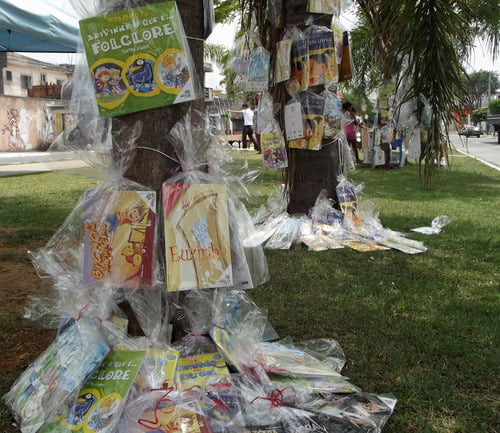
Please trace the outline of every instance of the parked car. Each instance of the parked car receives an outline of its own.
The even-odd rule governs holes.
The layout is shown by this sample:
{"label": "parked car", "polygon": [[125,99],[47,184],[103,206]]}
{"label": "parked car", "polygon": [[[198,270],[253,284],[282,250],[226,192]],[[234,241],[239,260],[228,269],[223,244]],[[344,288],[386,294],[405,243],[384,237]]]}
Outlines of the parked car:
{"label": "parked car", "polygon": [[469,125],[464,125],[459,129],[458,134],[460,135],[464,135],[467,137],[473,136],[478,137],[482,136],[481,135],[481,131],[479,126]]}

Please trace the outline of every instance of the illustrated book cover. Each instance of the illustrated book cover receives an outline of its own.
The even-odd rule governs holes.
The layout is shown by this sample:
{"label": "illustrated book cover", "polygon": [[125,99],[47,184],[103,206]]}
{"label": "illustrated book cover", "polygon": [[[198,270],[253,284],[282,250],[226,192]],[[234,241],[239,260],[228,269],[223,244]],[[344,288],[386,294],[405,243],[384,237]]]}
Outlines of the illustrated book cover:
{"label": "illustrated book cover", "polygon": [[290,78],[291,68],[290,61],[291,57],[292,39],[284,39],[276,43],[276,51],[275,70],[274,79],[275,83],[283,82]]}
{"label": "illustrated book cover", "polygon": [[178,368],[180,387],[183,390],[188,390],[194,387],[198,387],[204,390],[212,382],[211,379],[221,376],[230,377],[230,373],[227,367],[224,357],[219,352],[213,352],[213,353],[197,355],[186,357],[182,357],[179,359]]}
{"label": "illustrated book cover", "polygon": [[234,417],[240,413],[240,408],[236,391],[231,379],[230,372],[222,355],[215,351],[214,353],[204,354],[181,358],[180,357],[178,369],[181,389],[187,391],[193,388],[198,388],[203,392],[207,402],[204,406],[204,413],[207,417],[210,427],[213,432],[223,431],[225,425],[231,421]]}
{"label": "illustrated book cover", "polygon": [[100,115],[106,117],[116,116],[192,100],[196,98],[195,73],[193,63],[176,2],[168,1],[88,18],[80,21],[80,30],[94,89]]}
{"label": "illustrated book cover", "polygon": [[305,36],[304,38],[293,40],[291,51],[291,68],[289,84],[290,88],[294,91],[294,93],[308,89],[309,77],[309,55],[308,40]]}
{"label": "illustrated book cover", "polygon": [[85,284],[93,285],[102,285],[105,281],[116,287],[137,288],[143,284],[150,285],[153,280],[156,210],[156,193],[152,191],[106,191],[88,190],[84,195],[85,205],[84,265],[83,270]]}
{"label": "illustrated book cover", "polygon": [[276,121],[273,121],[270,127],[263,131],[261,135],[261,144],[264,164],[270,168],[278,169],[279,168],[284,168],[288,166],[288,162],[286,150],[285,140],[279,125]]}
{"label": "illustrated book cover", "polygon": [[304,137],[298,139],[290,140],[288,144],[290,148],[295,148],[307,150],[320,150],[322,145],[323,132],[324,126],[324,98],[311,94],[305,94],[301,99],[303,118],[304,124],[305,124]]}
{"label": "illustrated book cover", "polygon": [[228,202],[227,187],[222,184],[179,184],[163,183],[163,196],[166,272],[167,288],[168,292],[195,289],[222,287],[229,287],[233,285],[228,214]]}
{"label": "illustrated book cover", "polygon": [[96,326],[92,322],[85,320],[71,322],[63,331],[59,333],[55,340],[19,377],[5,397],[6,406],[11,410],[18,425],[23,433],[35,433],[48,421],[53,418],[68,399],[100,364],[108,353],[109,349]]}
{"label": "illustrated book cover", "polygon": [[329,83],[337,78],[338,73],[334,43],[333,33],[330,29],[325,31],[313,31],[307,35],[309,48],[309,86],[323,85]]}
{"label": "illustrated book cover", "polygon": [[55,419],[44,428],[40,433],[111,433],[115,427],[130,389],[135,379],[142,362],[145,351],[125,351],[113,350],[106,357],[99,368],[92,374],[79,391],[75,400]]}

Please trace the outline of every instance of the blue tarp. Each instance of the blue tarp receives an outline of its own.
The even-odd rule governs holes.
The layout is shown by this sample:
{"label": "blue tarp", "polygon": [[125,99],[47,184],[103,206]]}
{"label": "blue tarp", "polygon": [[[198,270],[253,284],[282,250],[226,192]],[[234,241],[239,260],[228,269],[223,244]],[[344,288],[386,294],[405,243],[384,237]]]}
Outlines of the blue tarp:
{"label": "blue tarp", "polygon": [[17,0],[0,0],[0,51],[19,52],[76,52],[79,39],[78,19],[71,13],[52,4],[47,0],[31,0],[27,1]]}

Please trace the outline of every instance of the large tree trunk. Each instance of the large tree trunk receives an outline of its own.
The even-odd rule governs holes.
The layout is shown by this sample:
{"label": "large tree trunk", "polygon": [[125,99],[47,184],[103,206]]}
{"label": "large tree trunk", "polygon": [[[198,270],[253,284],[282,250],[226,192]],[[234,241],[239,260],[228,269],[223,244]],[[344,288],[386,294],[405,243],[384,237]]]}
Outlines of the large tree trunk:
{"label": "large tree trunk", "polygon": [[[173,151],[166,138],[172,126],[186,114],[190,107],[203,111],[204,104],[203,97],[194,101],[132,113],[118,118],[131,127],[137,120],[143,123],[142,133],[138,141],[139,146],[132,164],[126,173],[126,177],[139,183],[158,191],[163,181],[170,177],[171,170],[175,167],[176,163],[161,154],[141,147],[156,149],[168,155],[172,155]],[[204,13],[203,0],[177,0],[177,6],[181,16],[200,84],[203,86],[203,78],[204,74],[203,65]],[[158,3],[158,1],[149,1],[148,4]]]}
{"label": "large tree trunk", "polygon": [[[329,198],[336,199],[337,178],[339,170],[338,143],[329,139],[323,141],[323,147],[320,151],[293,149],[288,149],[289,166],[286,170],[286,182],[289,194],[289,201],[288,212],[292,214],[305,213],[313,206],[318,195],[322,189],[326,189]],[[297,24],[300,28],[310,15],[307,11],[307,0],[286,0],[286,10],[285,25]],[[322,17],[315,16],[315,24],[329,27],[331,17],[326,15]],[[324,89],[320,88],[318,92]]]}

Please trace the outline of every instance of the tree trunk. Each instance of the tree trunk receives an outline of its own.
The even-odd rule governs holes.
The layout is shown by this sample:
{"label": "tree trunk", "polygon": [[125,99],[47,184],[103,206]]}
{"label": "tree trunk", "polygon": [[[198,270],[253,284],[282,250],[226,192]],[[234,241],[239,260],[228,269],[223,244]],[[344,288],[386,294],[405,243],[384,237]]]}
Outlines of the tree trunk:
{"label": "tree trunk", "polygon": [[[176,166],[175,162],[159,153],[140,147],[156,149],[161,152],[172,156],[173,150],[166,138],[172,126],[186,114],[190,107],[200,110],[204,108],[203,97],[196,100],[124,115],[118,118],[129,126],[133,126],[137,120],[143,123],[142,133],[138,141],[139,146],[132,164],[126,173],[126,177],[159,192],[162,182],[171,176],[171,170]],[[199,81],[202,87],[204,78],[203,61],[204,13],[203,0],[177,0],[177,6],[181,16]],[[158,3],[158,1],[147,1],[148,4]]]}
{"label": "tree trunk", "polygon": [[[286,181],[289,194],[289,201],[288,212],[292,214],[305,213],[313,206],[320,191],[326,188],[329,198],[336,199],[337,178],[339,170],[339,163],[337,143],[330,140],[325,140],[321,151],[292,149],[288,149],[289,166],[286,170]],[[294,24],[303,29],[305,21],[310,15],[307,11],[307,0],[286,0],[286,9],[285,24],[290,25]],[[331,18],[328,14],[321,17],[316,16],[315,24],[329,27]],[[322,85],[318,92],[323,90]]]}

